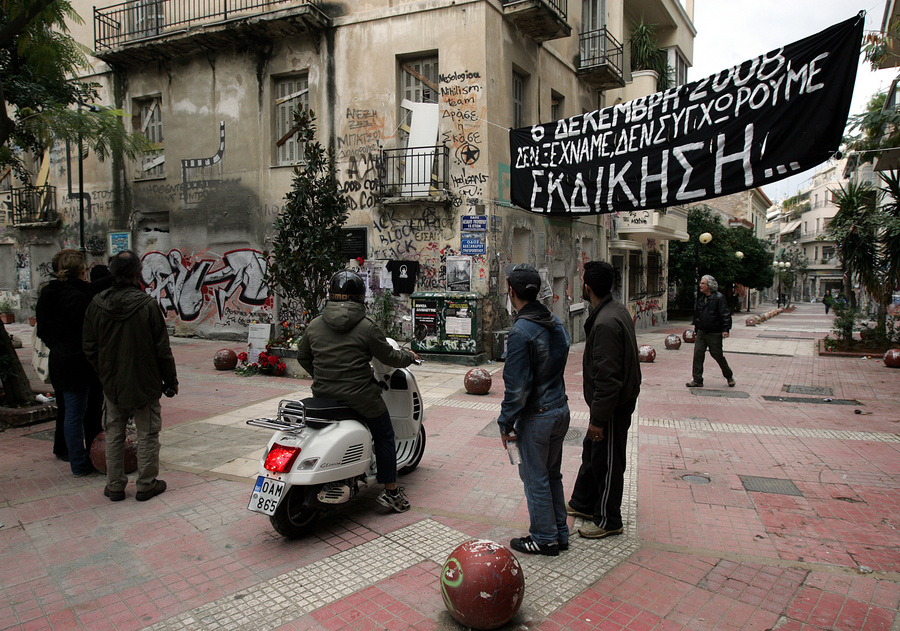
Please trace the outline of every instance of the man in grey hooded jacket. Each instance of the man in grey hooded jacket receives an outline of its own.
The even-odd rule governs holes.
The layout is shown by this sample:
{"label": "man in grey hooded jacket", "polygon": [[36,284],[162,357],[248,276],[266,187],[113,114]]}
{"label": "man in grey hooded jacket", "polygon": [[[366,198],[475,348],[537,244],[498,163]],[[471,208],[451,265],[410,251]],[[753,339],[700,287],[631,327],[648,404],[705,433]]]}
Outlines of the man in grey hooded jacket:
{"label": "man in grey hooded jacket", "polygon": [[123,500],[128,479],[125,473],[124,454],[126,423],[133,413],[137,432],[138,473],[136,499],[143,502],[167,490],[165,481],[158,479],[161,420],[160,398],[164,391],[171,397],[178,391],[176,368],[163,315],[157,301],[138,287],[142,263],[133,251],[123,251],[115,255],[109,266],[114,285],[97,295],[87,308],[83,330],[83,347],[86,357],[97,373],[103,387],[105,407],[104,424],[106,435],[107,483],[103,493],[112,501]]}
{"label": "man in grey hooded jacket", "polygon": [[380,504],[397,512],[406,512],[410,507],[408,500],[396,483],[397,465],[393,428],[389,412],[381,396],[382,391],[373,378],[370,362],[373,356],[386,365],[394,367],[408,367],[418,356],[411,351],[394,349],[387,341],[383,332],[366,314],[364,302],[365,286],[359,275],[345,270],[335,275],[330,282],[330,297],[322,313],[310,322],[299,345],[297,359],[300,364],[313,378],[312,390],[313,396],[334,401],[351,408],[363,417],[373,435],[377,472],[377,481],[385,486],[385,491],[376,499]]}

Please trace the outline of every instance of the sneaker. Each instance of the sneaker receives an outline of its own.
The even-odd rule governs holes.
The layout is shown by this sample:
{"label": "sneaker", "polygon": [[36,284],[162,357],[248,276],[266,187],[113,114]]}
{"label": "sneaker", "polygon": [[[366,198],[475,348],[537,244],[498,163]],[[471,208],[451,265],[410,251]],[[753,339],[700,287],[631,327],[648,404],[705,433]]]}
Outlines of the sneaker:
{"label": "sneaker", "polygon": [[732,378],[730,379],[728,379],[727,382],[729,387],[735,387],[736,383],[734,379]]}
{"label": "sneaker", "polygon": [[703,382],[701,381],[692,380],[692,381],[686,383],[686,387],[691,388],[703,387]]}
{"label": "sneaker", "polygon": [[136,494],[136,501],[146,501],[162,493],[166,490],[167,486],[165,481],[158,479],[154,480],[154,486],[145,491],[138,491]]}
{"label": "sneaker", "polygon": [[558,556],[560,551],[560,547],[556,541],[546,544],[541,544],[534,542],[530,536],[520,538],[515,538],[510,541],[510,547],[514,550],[529,554],[538,554],[548,556]]}
{"label": "sneaker", "polygon": [[390,509],[398,513],[402,513],[408,511],[411,507],[403,488],[399,487],[393,490],[384,489],[382,493],[377,498],[378,503],[385,507]]}
{"label": "sneaker", "polygon": [[578,529],[579,534],[584,538],[597,539],[603,538],[614,535],[622,534],[624,532],[622,527],[612,530],[607,530],[600,527],[593,523],[583,526]]}
{"label": "sneaker", "polygon": [[593,516],[575,509],[567,502],[565,503],[567,515],[581,518],[589,520],[593,520]]}
{"label": "sneaker", "polygon": [[114,502],[121,501],[125,499],[125,494],[124,490],[120,491],[111,491],[107,485],[104,489],[104,495]]}

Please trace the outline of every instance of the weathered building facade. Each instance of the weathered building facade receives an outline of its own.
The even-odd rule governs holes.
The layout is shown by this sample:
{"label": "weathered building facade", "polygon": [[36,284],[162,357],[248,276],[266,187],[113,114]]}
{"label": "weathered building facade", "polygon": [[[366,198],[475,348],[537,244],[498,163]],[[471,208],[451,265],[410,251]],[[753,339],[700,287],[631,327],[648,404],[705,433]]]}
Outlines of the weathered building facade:
{"label": "weathered building facade", "polygon": [[[665,321],[667,241],[687,238],[683,208],[560,219],[533,214],[510,204],[508,129],[572,116],[655,92],[655,77],[629,71],[628,33],[639,20],[655,24],[677,83],[683,83],[692,59],[693,3],[689,0],[365,0],[339,2],[262,0],[254,3],[141,0],[91,5],[76,0],[73,5],[87,20],[72,33],[96,52],[93,80],[99,82],[104,102],[128,112],[127,125],[145,134],[154,147],[137,161],[118,159],[102,164],[60,145],[35,160],[36,182],[54,195],[55,207],[40,206],[28,217],[15,215],[13,193],[6,191],[7,220],[0,233],[0,266],[17,270],[1,287],[24,311],[32,304],[53,253],[61,246],[85,247],[93,263],[128,245],[144,258],[146,288],[158,298],[177,334],[227,337],[245,334],[247,323],[277,319],[276,305],[263,282],[267,241],[302,156],[292,132],[291,110],[308,106],[318,115],[318,140],[335,151],[341,184],[350,204],[347,257],[350,267],[359,266],[373,288],[384,286],[392,274],[383,270],[388,261],[413,263],[416,291],[476,293],[486,347],[492,331],[506,327],[504,267],[526,261],[540,269],[547,282],[546,302],[579,340],[585,311],[578,279],[585,260],[608,258],[619,269],[618,295],[632,310],[638,327]],[[409,294],[396,297],[399,312],[412,310]]]}

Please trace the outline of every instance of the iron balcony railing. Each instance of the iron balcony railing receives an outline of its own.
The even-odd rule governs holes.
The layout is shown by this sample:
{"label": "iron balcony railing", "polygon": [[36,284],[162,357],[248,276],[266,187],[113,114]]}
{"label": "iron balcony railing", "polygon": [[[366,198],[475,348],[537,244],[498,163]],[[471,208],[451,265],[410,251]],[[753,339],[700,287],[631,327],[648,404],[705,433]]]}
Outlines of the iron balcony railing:
{"label": "iron balcony railing", "polygon": [[447,193],[449,180],[449,149],[446,145],[425,147],[413,147],[398,149],[384,149],[381,156],[379,193],[384,197],[416,197],[439,196]]}
{"label": "iron balcony railing", "polygon": [[[549,6],[552,8],[564,18],[566,18],[567,12],[567,0],[538,0],[539,3]],[[522,4],[523,2],[527,2],[530,0],[502,0],[503,7],[518,4]]]}
{"label": "iron balcony railing", "polygon": [[57,220],[56,186],[45,185],[32,188],[12,188],[11,195],[14,225],[41,223],[49,223]]}
{"label": "iron balcony railing", "polygon": [[245,15],[266,11],[307,5],[320,8],[323,0],[127,0],[129,1],[94,10],[94,28],[95,50],[107,49],[132,41],[155,36],[201,23],[221,22]]}
{"label": "iron balcony railing", "polygon": [[623,75],[623,67],[624,57],[622,44],[605,28],[585,32],[580,35],[580,69],[586,69],[606,64],[613,67],[618,78]]}

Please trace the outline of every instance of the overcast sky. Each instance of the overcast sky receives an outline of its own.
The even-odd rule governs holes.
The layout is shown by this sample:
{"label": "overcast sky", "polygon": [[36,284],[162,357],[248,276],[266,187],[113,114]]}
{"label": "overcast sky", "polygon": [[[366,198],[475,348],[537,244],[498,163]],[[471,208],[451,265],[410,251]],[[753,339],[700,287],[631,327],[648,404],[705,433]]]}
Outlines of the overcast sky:
{"label": "overcast sky", "polygon": [[[694,19],[697,34],[694,44],[693,67],[689,70],[688,81],[694,81],[815,33],[855,15],[861,10],[866,11],[866,30],[879,31],[886,0],[770,0],[695,0]],[[862,113],[872,95],[888,88],[899,69],[872,71],[861,55],[850,115]],[[764,186],[764,190],[774,203],[793,194],[814,174],[813,170]]]}

